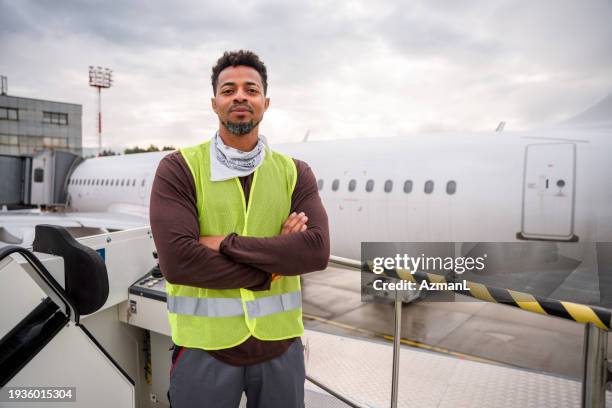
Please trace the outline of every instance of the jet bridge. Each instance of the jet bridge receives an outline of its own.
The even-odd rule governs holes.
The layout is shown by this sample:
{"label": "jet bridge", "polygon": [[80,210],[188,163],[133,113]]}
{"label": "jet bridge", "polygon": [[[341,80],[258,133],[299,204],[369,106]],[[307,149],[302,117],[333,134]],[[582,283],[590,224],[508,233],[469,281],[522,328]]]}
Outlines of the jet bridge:
{"label": "jet bridge", "polygon": [[63,205],[67,204],[67,181],[75,167],[82,161],[81,157],[72,153],[58,150],[45,150],[35,156],[16,156],[0,155],[0,196],[0,205],[15,206],[46,205],[45,206]]}

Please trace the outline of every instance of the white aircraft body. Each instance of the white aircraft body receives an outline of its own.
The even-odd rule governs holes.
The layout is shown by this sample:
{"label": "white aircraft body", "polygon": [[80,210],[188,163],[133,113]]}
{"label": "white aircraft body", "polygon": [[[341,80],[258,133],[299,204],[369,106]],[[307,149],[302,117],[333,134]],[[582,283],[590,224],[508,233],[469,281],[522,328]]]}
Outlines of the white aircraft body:
{"label": "white aircraft body", "polygon": [[[612,127],[609,121],[594,125],[574,124],[550,129],[520,132],[494,132],[475,134],[440,134],[352,140],[318,141],[270,146],[310,164],[318,180],[321,196],[329,216],[333,255],[358,259],[361,241],[414,241],[509,242],[518,240],[591,241],[612,241]],[[88,159],[76,167],[68,182],[69,212],[62,214],[36,214],[0,213],[0,227],[27,246],[33,237],[33,225],[40,223],[118,229],[148,224],[148,210],[151,188],[158,163],[169,152],[159,152]]]}

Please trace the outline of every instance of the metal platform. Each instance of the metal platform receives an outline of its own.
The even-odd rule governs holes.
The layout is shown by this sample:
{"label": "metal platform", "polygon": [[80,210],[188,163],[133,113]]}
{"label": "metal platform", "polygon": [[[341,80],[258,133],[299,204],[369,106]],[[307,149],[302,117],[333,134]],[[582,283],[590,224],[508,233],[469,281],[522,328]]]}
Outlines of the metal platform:
{"label": "metal platform", "polygon": [[[400,357],[398,407],[418,408],[492,407],[496,408],[535,407],[573,408],[580,406],[581,382],[549,375],[500,365],[481,363],[402,346]],[[307,330],[303,340],[307,347],[307,374],[324,384],[333,384],[334,391],[350,398],[356,403],[365,407],[390,407],[392,344],[345,337]],[[612,403],[612,393],[606,392],[606,404]],[[328,407],[326,405],[310,405],[306,406]]]}

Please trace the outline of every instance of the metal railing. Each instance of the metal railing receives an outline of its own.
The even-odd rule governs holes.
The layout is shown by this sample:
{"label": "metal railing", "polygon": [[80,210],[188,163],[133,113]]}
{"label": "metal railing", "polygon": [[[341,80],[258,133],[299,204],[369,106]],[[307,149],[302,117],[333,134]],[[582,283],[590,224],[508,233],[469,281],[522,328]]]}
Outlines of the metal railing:
{"label": "metal railing", "polygon": [[[528,294],[504,289],[488,287],[478,283],[468,282],[469,291],[457,290],[453,292],[489,302],[493,302],[515,307],[532,312],[559,317],[585,324],[583,352],[583,369],[581,399],[581,407],[586,408],[605,408],[605,388],[612,380],[612,373],[607,361],[607,345],[608,335],[612,322],[612,311],[591,306],[542,298]],[[398,295],[400,291],[396,290],[394,294],[394,311],[393,360],[391,394],[391,407],[396,408],[398,399],[399,363],[402,303]],[[330,263],[367,272],[371,271],[368,263],[346,258],[331,256]],[[440,275],[421,272],[405,276],[417,282],[433,278],[438,281],[446,279]],[[513,303],[498,302],[492,294],[497,294],[501,291],[507,291],[510,299],[514,299]],[[389,278],[398,280],[404,278],[395,270],[385,270],[384,275]]]}

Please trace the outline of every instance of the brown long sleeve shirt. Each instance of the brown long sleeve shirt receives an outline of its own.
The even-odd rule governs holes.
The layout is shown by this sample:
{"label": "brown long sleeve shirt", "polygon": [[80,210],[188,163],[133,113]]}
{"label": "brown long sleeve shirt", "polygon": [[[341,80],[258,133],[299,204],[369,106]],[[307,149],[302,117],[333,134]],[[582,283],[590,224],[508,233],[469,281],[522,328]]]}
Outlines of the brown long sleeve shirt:
{"label": "brown long sleeve shirt", "polygon": [[[266,238],[244,237],[234,233],[227,236],[221,244],[219,253],[199,243],[199,227],[195,185],[192,175],[182,155],[177,151],[165,157],[159,164],[152,188],[150,206],[150,222],[162,272],[169,283],[216,289],[247,288],[251,290],[267,290],[270,286],[272,273],[284,275],[297,275],[323,269],[327,266],[330,248],[327,215],[320,199],[314,174],[305,162],[294,159],[297,169],[297,179],[291,201],[291,212],[303,212],[308,216],[307,231]],[[226,363],[239,366],[255,364],[272,359],[284,353],[292,343],[293,339],[277,341],[262,341],[252,336],[243,343],[229,349],[210,351],[211,355]],[[248,204],[252,175],[239,178]]]}

